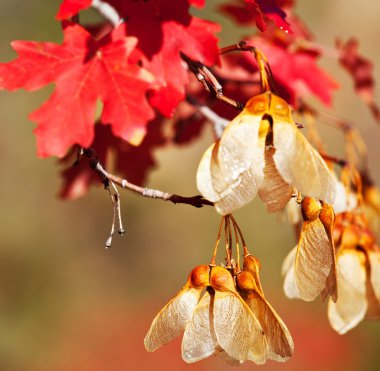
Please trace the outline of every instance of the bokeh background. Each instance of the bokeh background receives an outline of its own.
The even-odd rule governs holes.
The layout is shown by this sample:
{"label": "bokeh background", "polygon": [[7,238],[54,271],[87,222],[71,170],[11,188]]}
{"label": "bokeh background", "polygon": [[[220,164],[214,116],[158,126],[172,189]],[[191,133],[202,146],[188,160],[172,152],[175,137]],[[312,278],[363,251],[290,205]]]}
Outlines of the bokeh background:
{"label": "bokeh background", "polygon": [[[187,365],[180,359],[180,339],[151,354],[144,351],[143,338],[155,314],[183,284],[192,268],[209,261],[220,219],[212,208],[199,209],[146,199],[127,192],[122,193],[122,212],[127,232],[123,238],[115,238],[111,249],[106,251],[103,246],[110,227],[112,210],[108,195],[101,187],[95,188],[84,198],[72,202],[62,201],[57,196],[60,184],[56,159],[37,159],[32,124],[26,116],[44,101],[53,90],[50,86],[38,92],[0,92],[0,346],[0,371],[68,371],[227,370],[232,369],[217,358],[211,358],[194,365]],[[268,215],[260,202],[255,201],[236,214],[250,248],[262,263],[262,282],[268,298],[288,326],[295,340],[295,354],[289,363],[279,364],[269,361],[262,370],[379,370],[380,323],[364,322],[345,336],[338,336],[329,326],[326,315],[326,303],[293,301],[286,299],[282,291],[281,261],[295,243],[291,227],[273,215]],[[360,51],[375,63],[375,78],[380,82],[380,50],[378,41],[380,33],[380,1],[328,0],[313,1],[299,0],[297,10],[322,45],[333,46],[337,36],[344,40],[353,35],[360,39]],[[5,63],[16,56],[9,45],[12,40],[45,40],[61,42],[60,25],[53,19],[60,1],[46,1],[0,0],[0,61]],[[195,175],[199,158],[212,139],[210,128],[206,128],[200,140],[188,147],[168,147],[156,152],[158,166],[149,178],[149,186],[182,195],[196,195]],[[380,127],[376,125],[368,110],[353,92],[351,79],[337,65],[335,60],[325,59],[322,63],[339,81],[341,88],[335,95],[334,112],[356,123],[368,146],[370,157],[370,167],[376,182],[380,184],[380,169],[378,165]],[[223,23],[225,28],[221,35],[221,46],[238,41],[245,31],[238,29],[215,12],[215,7],[222,2],[208,0],[204,16]],[[335,129],[321,128],[331,154],[342,155],[342,137]],[[253,364],[244,364],[241,369],[246,370],[258,367]]]}

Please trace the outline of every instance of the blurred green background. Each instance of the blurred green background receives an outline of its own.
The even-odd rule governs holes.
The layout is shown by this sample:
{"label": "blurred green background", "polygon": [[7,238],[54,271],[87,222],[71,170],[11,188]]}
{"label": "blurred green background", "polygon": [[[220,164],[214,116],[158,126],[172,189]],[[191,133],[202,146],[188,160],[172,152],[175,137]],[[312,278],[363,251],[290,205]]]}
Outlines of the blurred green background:
{"label": "blurred green background", "polygon": [[[111,250],[104,251],[104,242],[109,231],[112,211],[108,194],[100,187],[93,189],[85,198],[72,202],[60,201],[57,196],[60,183],[56,159],[36,159],[35,139],[32,133],[35,124],[28,121],[27,115],[44,101],[52,91],[52,86],[37,92],[0,92],[0,164],[2,180],[0,184],[1,213],[0,234],[0,371],[60,371],[227,370],[231,368],[216,357],[189,366],[180,359],[180,339],[152,354],[145,352],[142,340],[155,314],[183,284],[192,268],[209,261],[220,219],[212,208],[199,209],[145,199],[124,191],[122,195],[122,212],[127,232],[123,238],[115,237]],[[268,215],[260,202],[255,201],[236,214],[251,250],[262,262],[262,282],[268,298],[288,326],[295,339],[295,354],[289,363],[279,364],[269,361],[261,370],[379,370],[380,323],[365,322],[345,336],[336,335],[327,324],[326,303],[293,301],[284,298],[280,269],[282,260],[295,243],[291,227],[273,215]],[[361,52],[375,63],[375,78],[380,82],[380,50],[378,42],[380,31],[380,2],[371,0],[298,1],[297,11],[322,44],[333,47],[335,38],[359,37]],[[61,42],[60,25],[53,19],[60,1],[42,1],[0,0],[0,61],[5,63],[16,56],[9,45],[12,40],[45,40]],[[156,152],[159,167],[150,175],[149,186],[182,195],[196,195],[195,174],[200,156],[213,139],[208,128],[196,144],[186,147],[170,147]],[[358,124],[368,146],[371,170],[376,182],[380,183],[379,153],[379,128],[364,105],[353,92],[351,79],[337,65],[335,60],[324,60],[323,64],[342,85],[335,97],[334,112]],[[330,151],[337,155],[342,154],[342,138],[334,129],[323,128],[322,132]],[[224,19],[225,28],[221,35],[223,45],[238,41],[244,32]],[[215,13],[215,6],[222,2],[208,0],[204,16],[221,22],[223,18]],[[249,363],[242,366],[242,371],[258,367]]]}

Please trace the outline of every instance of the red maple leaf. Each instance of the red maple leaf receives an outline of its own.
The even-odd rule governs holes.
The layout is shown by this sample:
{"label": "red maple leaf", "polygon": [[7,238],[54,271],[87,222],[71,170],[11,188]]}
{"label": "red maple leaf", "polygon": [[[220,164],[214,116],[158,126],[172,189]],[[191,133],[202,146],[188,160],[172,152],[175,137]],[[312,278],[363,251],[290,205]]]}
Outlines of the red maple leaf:
{"label": "red maple leaf", "polygon": [[61,20],[67,19],[72,17],[76,15],[78,12],[87,8],[91,5],[92,1],[93,0],[64,0],[61,4],[58,12],[56,16],[56,19]]}
{"label": "red maple leaf", "polygon": [[[275,84],[279,94],[291,104],[296,104],[298,98],[304,97],[308,95],[314,95],[327,105],[331,104],[333,91],[338,87],[337,83],[323,70],[317,65],[319,54],[313,51],[297,48],[293,41],[293,35],[288,38],[277,38],[278,33],[267,33],[247,39],[250,45],[254,45],[263,52],[266,56],[274,76]],[[244,70],[246,70],[246,78],[245,82],[257,83],[257,66],[254,57],[249,53],[241,53],[233,57],[233,64],[229,63],[230,68],[225,70],[223,68],[220,72],[223,78],[230,81],[238,71],[239,80],[244,80]]]}
{"label": "red maple leaf", "polygon": [[[247,5],[243,5],[240,0],[235,0],[235,3],[222,5],[221,9],[234,17],[236,21],[243,24],[252,23],[254,18],[256,25],[262,32],[266,31],[268,22],[271,21],[275,23],[277,27],[286,32],[291,32],[290,24],[285,19],[287,15],[281,7],[291,5],[291,2],[287,1],[271,0],[244,0]],[[250,11],[247,12],[247,6]]]}
{"label": "red maple leaf", "polygon": [[153,74],[157,80],[156,88],[150,94],[150,103],[166,116],[171,117],[178,103],[185,98],[185,88],[188,82],[187,68],[181,58],[181,53],[185,53],[191,57],[207,65],[214,65],[219,63],[219,57],[217,45],[217,39],[214,34],[221,28],[216,24],[193,17],[189,12],[190,4],[199,7],[204,6],[205,0],[166,0],[136,1],[106,0],[115,9],[128,26],[128,35],[138,37],[137,48],[142,52],[143,66]]}
{"label": "red maple leaf", "polygon": [[[141,186],[146,183],[148,173],[157,166],[153,155],[153,151],[167,143],[162,131],[163,122],[162,118],[157,118],[148,124],[146,136],[139,146],[134,146],[113,135],[109,125],[96,124],[95,129],[95,137],[93,142],[90,147],[95,150],[101,164],[107,166],[108,171],[113,172],[126,179],[130,182]],[[77,147],[73,147],[70,153],[59,162],[69,165],[62,173],[63,182],[60,192],[60,197],[71,200],[85,195],[92,184],[101,184],[100,179],[84,160],[73,166]],[[111,166],[109,162],[110,157],[113,160]]]}
{"label": "red maple leaf", "polygon": [[[86,9],[91,6],[92,0],[64,0],[61,4],[58,12],[55,19],[62,20],[68,19],[77,14],[82,10]],[[189,4],[201,8],[205,6],[205,0],[188,0]]]}
{"label": "red maple leaf", "polygon": [[12,43],[13,48],[18,52],[19,56],[15,61],[0,65],[0,88],[14,90],[22,87],[28,90],[34,90],[54,81],[56,85],[54,93],[39,109],[30,115],[30,119],[37,122],[38,126],[35,131],[37,138],[38,156],[54,155],[62,157],[70,146],[77,144],[86,147],[94,140],[94,118],[97,99],[103,102],[101,122],[110,123],[114,134],[138,146],[144,136],[147,122],[155,116],[146,98],[147,89],[152,88],[153,76],[134,62],[132,57],[137,41],[135,37],[125,37],[125,27],[121,26],[105,37],[97,41],[80,25],[70,25],[64,31],[64,41],[62,45],[45,42],[35,42],[17,41]]}
{"label": "red maple leaf", "polygon": [[[153,73],[159,84],[158,88],[151,95],[150,102],[165,115],[171,117],[178,103],[185,98],[185,88],[188,82],[187,69],[181,57],[181,52],[209,66],[219,63],[219,53],[217,45],[217,39],[214,34],[220,30],[219,25],[189,15],[189,2],[185,0],[152,0],[148,2],[142,1],[131,1],[109,0],[109,2],[127,22],[129,35],[136,36],[138,40],[137,48],[143,53],[143,66]],[[191,3],[199,5],[203,2],[193,0]]]}
{"label": "red maple leaf", "polygon": [[374,93],[375,81],[373,75],[373,64],[367,59],[362,56],[358,53],[358,41],[352,37],[345,44],[338,40],[337,42],[337,46],[340,51],[339,63],[346,69],[353,79],[354,83],[355,91],[370,108],[376,120],[380,123],[380,110],[375,101]]}
{"label": "red maple leaf", "polygon": [[336,82],[323,70],[317,64],[319,54],[308,50],[298,49],[294,49],[289,45],[278,43],[274,43],[264,38],[257,37],[252,40],[252,44],[258,47],[267,57],[273,73],[276,82],[286,87],[293,95],[292,104],[299,98],[310,95],[313,95],[320,99],[325,105],[330,105],[332,101],[332,93],[338,86]]}
{"label": "red maple leaf", "polygon": [[205,4],[205,0],[189,0],[189,2],[190,4],[200,8],[204,6]]}

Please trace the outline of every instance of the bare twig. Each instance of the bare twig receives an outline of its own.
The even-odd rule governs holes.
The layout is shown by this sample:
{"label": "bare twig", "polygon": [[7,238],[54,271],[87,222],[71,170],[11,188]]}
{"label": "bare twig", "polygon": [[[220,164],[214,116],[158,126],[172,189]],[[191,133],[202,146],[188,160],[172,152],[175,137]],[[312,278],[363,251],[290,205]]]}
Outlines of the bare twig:
{"label": "bare twig", "polygon": [[244,108],[244,104],[226,96],[223,93],[222,87],[217,78],[213,74],[206,66],[199,62],[193,60],[181,52],[181,57],[187,64],[189,69],[195,76],[203,85],[206,91],[210,92],[211,91],[215,92],[215,97],[220,100],[238,110],[242,110]]}
{"label": "bare twig", "polygon": [[109,185],[106,188],[110,194],[111,200],[113,204],[113,217],[110,234],[106,242],[106,249],[112,246],[112,240],[115,229],[116,220],[118,221],[119,227],[118,232],[120,236],[124,235],[125,231],[123,227],[121,215],[120,196],[116,186],[115,185],[112,181],[108,181]]}
{"label": "bare twig", "polygon": [[128,189],[145,197],[156,199],[160,199],[165,201],[169,201],[175,204],[187,204],[199,208],[205,206],[213,206],[212,202],[203,198],[201,195],[186,197],[161,191],[159,190],[141,187],[130,182],[115,175],[108,173],[99,162],[96,152],[92,149],[82,149],[82,155],[86,157],[90,165],[99,176],[107,188],[108,182],[112,182],[117,185],[123,188]]}

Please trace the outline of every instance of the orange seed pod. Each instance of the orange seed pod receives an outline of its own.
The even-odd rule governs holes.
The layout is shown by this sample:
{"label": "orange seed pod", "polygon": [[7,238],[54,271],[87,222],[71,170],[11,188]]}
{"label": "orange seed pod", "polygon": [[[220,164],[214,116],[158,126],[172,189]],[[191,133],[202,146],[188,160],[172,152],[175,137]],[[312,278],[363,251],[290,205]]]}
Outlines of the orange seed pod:
{"label": "orange seed pod", "polygon": [[317,219],[322,209],[322,207],[320,203],[316,199],[309,197],[305,197],[302,201],[302,213],[304,220],[312,221]]}
{"label": "orange seed pod", "polygon": [[211,267],[210,284],[215,290],[222,291],[230,290],[231,291],[236,291],[233,278],[231,274],[226,268],[219,266]]}
{"label": "orange seed pod", "polygon": [[239,289],[243,291],[247,291],[252,290],[258,291],[255,280],[252,274],[248,271],[242,271],[237,277],[237,284]]}
{"label": "orange seed pod", "polygon": [[197,288],[205,287],[209,285],[210,269],[211,268],[207,265],[202,265],[194,268],[191,272],[189,276],[189,280],[191,283],[192,287]]}

